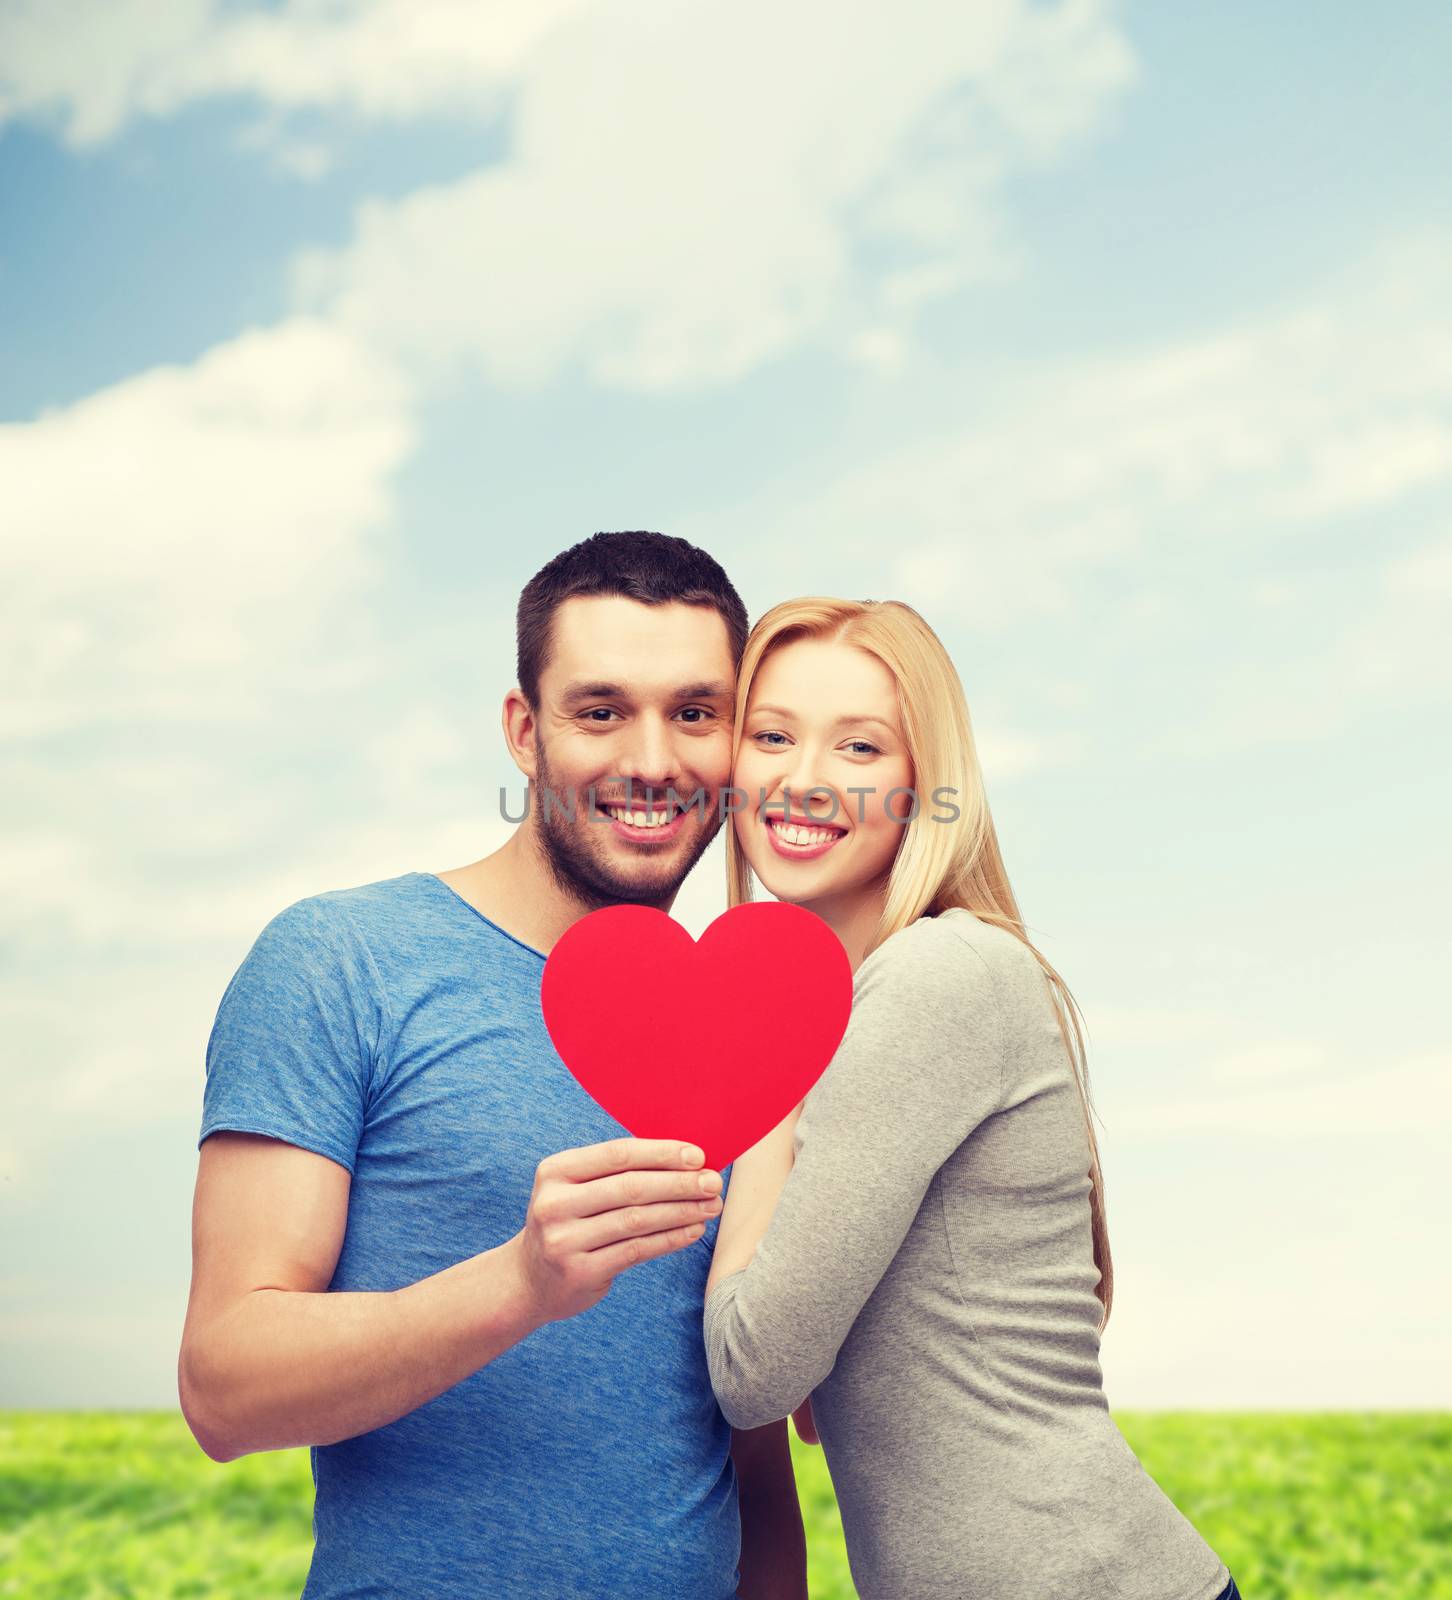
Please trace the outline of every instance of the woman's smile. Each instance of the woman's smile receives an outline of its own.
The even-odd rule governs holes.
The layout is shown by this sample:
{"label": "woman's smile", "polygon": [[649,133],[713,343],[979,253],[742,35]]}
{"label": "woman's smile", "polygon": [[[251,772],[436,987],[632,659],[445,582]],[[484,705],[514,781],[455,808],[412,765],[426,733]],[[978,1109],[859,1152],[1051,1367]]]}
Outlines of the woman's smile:
{"label": "woman's smile", "polygon": [[803,824],[793,820],[785,822],[778,816],[763,814],[762,818],[768,838],[777,854],[787,859],[812,860],[824,855],[845,835],[847,830],[835,824]]}

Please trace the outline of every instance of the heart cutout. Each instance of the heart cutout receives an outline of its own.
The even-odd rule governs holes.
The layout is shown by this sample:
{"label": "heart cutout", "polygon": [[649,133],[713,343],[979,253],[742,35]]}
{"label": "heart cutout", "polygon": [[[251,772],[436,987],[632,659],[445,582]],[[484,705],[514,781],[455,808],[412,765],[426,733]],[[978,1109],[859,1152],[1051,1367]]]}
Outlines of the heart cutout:
{"label": "heart cutout", "polygon": [[829,1063],[849,1023],[853,977],[847,952],[827,922],[803,908],[782,902],[747,902],[716,917],[697,942],[675,919],[649,906],[619,905],[600,909],[575,922],[552,947],[542,975],[541,1006],[551,1040],[568,1069],[590,1097],[636,1137],[678,1139],[702,1147],[707,1167],[719,1170],[761,1139],[801,1101]]}

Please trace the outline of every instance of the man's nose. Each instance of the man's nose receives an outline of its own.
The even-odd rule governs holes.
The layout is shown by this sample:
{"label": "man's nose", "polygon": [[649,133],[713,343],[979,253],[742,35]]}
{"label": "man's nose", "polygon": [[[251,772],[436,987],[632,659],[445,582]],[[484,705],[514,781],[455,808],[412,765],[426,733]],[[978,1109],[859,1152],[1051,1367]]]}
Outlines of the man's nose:
{"label": "man's nose", "polygon": [[680,775],[680,765],[669,723],[657,715],[645,715],[637,719],[622,747],[612,755],[612,760],[622,777],[627,777],[638,785],[655,785],[663,788]]}

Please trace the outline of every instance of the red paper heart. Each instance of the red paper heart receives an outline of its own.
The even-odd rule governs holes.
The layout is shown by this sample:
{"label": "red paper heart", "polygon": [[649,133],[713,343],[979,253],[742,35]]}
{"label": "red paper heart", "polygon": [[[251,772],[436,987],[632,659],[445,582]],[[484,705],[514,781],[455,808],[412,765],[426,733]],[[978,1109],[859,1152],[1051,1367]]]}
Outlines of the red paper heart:
{"label": "red paper heart", "polygon": [[546,1026],[559,1055],[586,1092],[633,1135],[695,1143],[705,1151],[705,1165],[718,1171],[770,1131],[800,1102],[828,1065],[846,1029],[852,1002],[852,972],[846,952],[832,929],[814,913],[784,902],[748,902],[713,920],[697,943],[679,923],[652,907],[620,904],[593,912],[571,926],[551,949],[542,977],[541,1002]]}

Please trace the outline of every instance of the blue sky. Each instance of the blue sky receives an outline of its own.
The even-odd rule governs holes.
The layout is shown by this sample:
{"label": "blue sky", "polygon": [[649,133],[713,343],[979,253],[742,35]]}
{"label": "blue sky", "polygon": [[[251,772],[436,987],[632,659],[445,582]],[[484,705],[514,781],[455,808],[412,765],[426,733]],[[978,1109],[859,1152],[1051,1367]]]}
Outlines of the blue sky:
{"label": "blue sky", "polygon": [[[1432,4],[1400,7],[1395,31],[1364,9],[918,3],[845,25],[839,9],[545,3],[508,13],[441,0],[213,6],[202,0],[39,6],[0,2],[0,554],[6,574],[0,949],[7,1116],[0,1130],[0,1404],[170,1404],[185,1288],[204,1041],[224,982],[272,912],[315,890],[473,859],[500,841],[498,703],[512,676],[512,603],[550,554],[598,527],[655,527],[699,541],[727,565],[752,613],[802,591],[908,599],[938,628],[964,676],[1006,861],[1030,926],[1086,1011],[1120,1289],[1103,1356],[1113,1405],[1447,1405],[1445,1342],[1449,1071],[1444,989],[1452,446],[1452,115],[1444,96],[1452,17]],[[717,850],[683,891],[678,914],[698,931],[724,900]]]}

